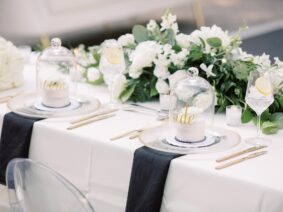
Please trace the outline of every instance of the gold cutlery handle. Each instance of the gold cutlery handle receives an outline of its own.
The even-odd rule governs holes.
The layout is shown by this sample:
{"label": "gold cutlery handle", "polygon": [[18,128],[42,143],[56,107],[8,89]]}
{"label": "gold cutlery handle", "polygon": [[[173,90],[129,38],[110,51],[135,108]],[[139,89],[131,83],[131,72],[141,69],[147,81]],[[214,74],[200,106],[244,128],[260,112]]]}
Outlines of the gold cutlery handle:
{"label": "gold cutlery handle", "polygon": [[11,96],[8,96],[0,98],[0,103],[4,103],[11,99],[13,97]]}
{"label": "gold cutlery handle", "polygon": [[72,124],[77,124],[77,123],[85,121],[89,119],[104,115],[114,112],[118,111],[118,109],[113,109],[105,111],[104,111],[90,115],[86,116],[82,118],[77,119],[69,123]]}
{"label": "gold cutlery handle", "polygon": [[222,162],[238,156],[243,154],[259,150],[268,147],[266,146],[254,146],[256,147],[251,147],[241,151],[234,153],[231,154],[223,157],[216,160],[216,162]]}
{"label": "gold cutlery handle", "polygon": [[222,164],[216,166],[215,169],[219,170],[220,169],[221,169],[237,164],[250,159],[260,156],[267,153],[267,151],[258,151],[260,152],[256,152],[249,155],[235,160]]}
{"label": "gold cutlery handle", "polygon": [[94,119],[89,120],[85,122],[79,124],[73,125],[67,128],[67,130],[70,130],[75,129],[79,127],[84,126],[88,124],[89,124],[102,120],[107,119],[116,115],[117,114],[109,114],[111,115],[106,115],[98,117]]}
{"label": "gold cutlery handle", "polygon": [[139,130],[130,130],[132,131],[128,131],[119,135],[115,136],[109,139],[112,141],[125,137],[134,133],[138,131]]}

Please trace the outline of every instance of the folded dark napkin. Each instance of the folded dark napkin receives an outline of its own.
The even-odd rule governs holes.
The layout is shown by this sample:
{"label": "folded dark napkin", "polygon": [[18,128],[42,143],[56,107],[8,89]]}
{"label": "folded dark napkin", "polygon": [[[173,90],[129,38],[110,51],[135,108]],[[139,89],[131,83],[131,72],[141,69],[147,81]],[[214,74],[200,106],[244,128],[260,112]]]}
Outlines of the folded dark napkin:
{"label": "folded dark napkin", "polygon": [[27,158],[29,153],[29,149],[33,126],[34,122],[38,121],[43,119],[35,118],[29,118],[18,115],[12,112],[5,114],[3,122],[2,131],[0,141],[0,183],[5,185],[5,174],[7,166],[10,161],[15,158]]}
{"label": "folded dark napkin", "polygon": [[128,194],[126,208],[126,212],[159,212],[161,206],[164,188],[171,160],[182,155],[162,152],[150,149],[146,147],[141,147],[135,151],[134,156],[132,169]]}

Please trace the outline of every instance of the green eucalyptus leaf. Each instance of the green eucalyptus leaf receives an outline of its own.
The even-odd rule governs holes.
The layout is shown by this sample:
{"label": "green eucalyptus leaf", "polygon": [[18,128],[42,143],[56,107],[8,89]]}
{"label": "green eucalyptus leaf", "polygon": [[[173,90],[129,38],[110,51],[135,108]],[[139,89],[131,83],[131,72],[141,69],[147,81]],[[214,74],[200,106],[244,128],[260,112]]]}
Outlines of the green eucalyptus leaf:
{"label": "green eucalyptus leaf", "polygon": [[270,119],[271,113],[270,114],[269,109],[265,110],[261,115],[261,122],[268,121]]}
{"label": "green eucalyptus leaf", "polygon": [[148,31],[144,26],[140,25],[135,25],[132,30],[132,34],[133,34],[135,39],[138,43],[143,42],[149,40],[149,35]]}
{"label": "green eucalyptus leaf", "polygon": [[196,61],[201,60],[203,56],[203,53],[200,47],[195,45],[194,44],[191,48],[188,58],[193,62]]}
{"label": "green eucalyptus leaf", "polygon": [[263,121],[261,128],[263,133],[266,134],[273,134],[277,133],[277,132],[279,129],[278,125],[275,123],[268,121],[264,122]]}
{"label": "green eucalyptus leaf", "polygon": [[283,107],[283,95],[282,95],[277,98],[277,99],[282,109]]}
{"label": "green eucalyptus leaf", "polygon": [[167,29],[164,34],[163,41],[164,44],[168,44],[167,43],[173,46],[175,45],[175,34],[173,30],[171,29]]}
{"label": "green eucalyptus leaf", "polygon": [[232,70],[237,79],[242,80],[247,80],[249,76],[250,70],[247,63],[243,62],[237,62]]}
{"label": "green eucalyptus leaf", "polygon": [[278,113],[273,113],[270,117],[270,121],[274,123],[276,123],[279,128],[283,128],[283,113],[277,112]]}
{"label": "green eucalyptus leaf", "polygon": [[133,84],[129,86],[120,94],[119,98],[122,102],[126,102],[130,97],[131,96],[135,89],[136,84]]}
{"label": "green eucalyptus leaf", "polygon": [[250,122],[253,118],[254,116],[250,110],[249,111],[248,107],[246,107],[243,112],[242,115],[241,119],[242,123],[246,123]]}
{"label": "green eucalyptus leaf", "polygon": [[150,97],[153,97],[157,95],[158,93],[157,88],[156,90],[156,86],[157,78],[156,77],[152,77],[150,81]]}
{"label": "green eucalyptus leaf", "polygon": [[216,48],[221,47],[222,43],[221,39],[217,37],[212,37],[210,38],[209,38],[206,40],[209,45]]}

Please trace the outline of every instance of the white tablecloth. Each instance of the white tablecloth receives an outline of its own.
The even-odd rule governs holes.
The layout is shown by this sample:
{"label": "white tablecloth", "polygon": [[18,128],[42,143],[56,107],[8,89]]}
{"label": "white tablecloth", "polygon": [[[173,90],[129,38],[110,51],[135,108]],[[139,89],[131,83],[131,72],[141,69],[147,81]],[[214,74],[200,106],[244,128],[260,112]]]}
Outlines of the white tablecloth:
{"label": "white tablecloth", "polygon": [[[156,122],[155,117],[131,112],[119,111],[117,116],[70,131],[66,130],[70,118],[48,119],[35,123],[30,148],[30,158],[41,162],[59,172],[84,192],[93,204],[97,212],[123,212],[125,207],[134,151],[143,145],[137,140],[130,140],[126,138],[110,142],[109,138],[122,132]],[[226,126],[224,115],[216,115],[215,122],[217,126],[228,128],[238,132],[242,138],[241,144],[225,152],[200,155],[187,155],[173,160],[170,167],[166,183],[161,210],[163,212],[255,212],[276,212],[283,211],[283,131],[269,137],[273,143],[268,149],[268,154],[222,170],[215,170],[215,159],[246,147],[244,139],[255,134],[255,126],[247,125],[233,128]],[[108,100],[107,89],[101,85],[97,87],[81,83],[78,90],[86,95],[98,97],[103,103]],[[25,84],[28,89],[34,83],[34,71],[32,66],[25,66]],[[2,121],[5,113],[9,111],[5,104],[0,104],[0,130],[2,126]],[[11,90],[0,94],[5,95],[16,91]],[[153,106],[157,107],[157,103],[147,103]]]}

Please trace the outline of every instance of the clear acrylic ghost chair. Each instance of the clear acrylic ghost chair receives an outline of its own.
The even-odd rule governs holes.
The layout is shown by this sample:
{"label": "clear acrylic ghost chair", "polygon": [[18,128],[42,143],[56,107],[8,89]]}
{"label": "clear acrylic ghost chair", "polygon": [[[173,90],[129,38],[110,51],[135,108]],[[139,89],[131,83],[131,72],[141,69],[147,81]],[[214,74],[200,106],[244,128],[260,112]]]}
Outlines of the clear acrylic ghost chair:
{"label": "clear acrylic ghost chair", "polygon": [[8,189],[10,205],[13,212],[94,212],[94,209],[84,195],[73,185],[69,181],[51,169],[37,162],[27,159],[13,159],[8,165],[6,173],[6,180]]}

